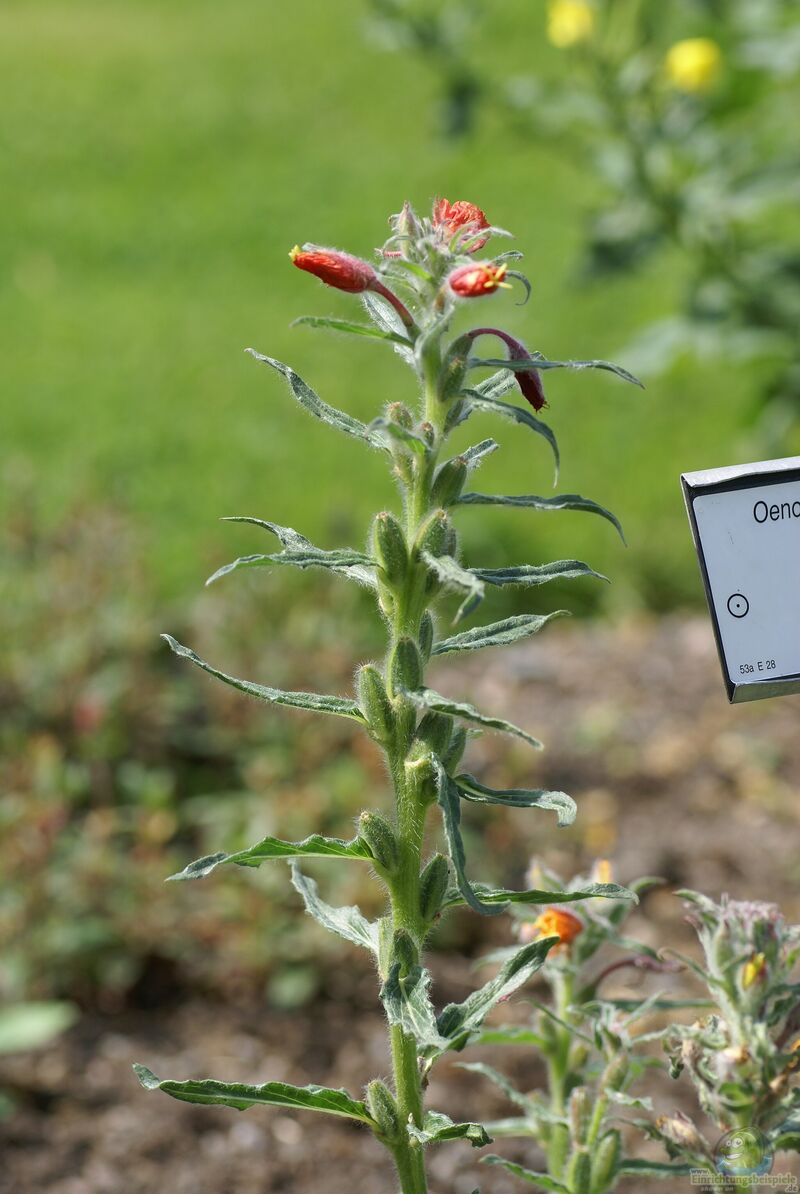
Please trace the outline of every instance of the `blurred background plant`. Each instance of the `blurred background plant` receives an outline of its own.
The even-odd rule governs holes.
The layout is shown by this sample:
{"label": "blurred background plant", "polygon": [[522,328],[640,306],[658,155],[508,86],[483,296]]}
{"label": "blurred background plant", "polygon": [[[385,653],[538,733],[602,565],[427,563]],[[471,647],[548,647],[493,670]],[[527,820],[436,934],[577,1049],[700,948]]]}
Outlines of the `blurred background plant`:
{"label": "blurred background plant", "polygon": [[[631,367],[645,373],[664,370],[687,353],[707,359],[759,360],[764,372],[752,395],[750,415],[765,453],[782,454],[797,448],[800,407],[800,353],[796,331],[800,314],[800,256],[797,245],[800,166],[793,126],[800,97],[800,32],[795,11],[780,0],[554,0],[530,6],[515,33],[529,48],[527,71],[498,70],[484,50],[497,36],[494,11],[471,0],[372,0],[377,30],[389,47],[424,58],[437,74],[442,132],[451,139],[470,137],[489,108],[529,147],[532,171],[544,142],[571,158],[601,182],[600,195],[588,197],[579,275],[581,284],[607,285],[610,277],[641,268],[670,244],[681,250],[684,267],[683,294],[676,310],[644,327],[623,355]],[[541,50],[546,41],[559,52],[560,62]]]}

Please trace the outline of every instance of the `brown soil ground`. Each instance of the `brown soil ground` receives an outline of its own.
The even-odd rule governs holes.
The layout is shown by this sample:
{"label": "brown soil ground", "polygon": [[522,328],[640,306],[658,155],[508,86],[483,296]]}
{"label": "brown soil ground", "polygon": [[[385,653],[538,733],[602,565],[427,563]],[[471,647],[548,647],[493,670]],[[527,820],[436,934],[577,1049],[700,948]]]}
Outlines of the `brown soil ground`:
{"label": "brown soil ground", "polygon": [[[632,622],[616,627],[567,625],[516,651],[479,654],[456,665],[443,665],[436,684],[534,729],[547,744],[535,781],[570,791],[579,799],[578,824],[568,831],[542,830],[536,849],[567,876],[597,855],[612,855],[621,881],[646,873],[664,876],[668,885],[649,896],[633,928],[650,943],[694,948],[673,889],[678,886],[780,902],[789,918],[800,920],[797,792],[800,787],[800,700],[791,697],[731,709],[725,700],[707,621],[676,618],[653,624]],[[221,1006],[198,998],[104,1017],[87,1017],[59,1041],[35,1054],[7,1056],[0,1067],[0,1083],[16,1100],[17,1111],[0,1123],[0,1194],[143,1194],[162,1189],[175,1194],[315,1194],[391,1194],[395,1187],[381,1151],[367,1134],[343,1122],[276,1111],[241,1114],[175,1103],[140,1089],[128,1068],[134,1059],[175,1078],[211,1074],[222,1079],[320,1081],[358,1091],[370,1077],[387,1072],[382,1020],[375,1010],[374,979],[359,958],[348,954],[313,1006],[290,1014],[245,1002]],[[528,1188],[498,1170],[485,1168],[467,1145],[448,1145],[430,1153],[432,1194],[507,1194]],[[433,1077],[430,1102],[458,1119],[510,1114],[507,1106],[478,1081],[447,1062]],[[438,999],[462,998],[475,982],[467,964],[445,948],[456,940],[470,949],[501,940],[508,928],[492,926],[490,939],[465,922],[434,959]],[[530,844],[520,847],[518,820],[468,817],[467,830],[476,835],[483,823],[497,875],[515,882]],[[493,784],[531,779],[529,758],[493,736],[477,742],[469,765]],[[483,1053],[532,1088],[539,1079],[535,1058],[515,1049],[499,1056]],[[652,1087],[659,1110],[693,1106],[688,1089],[665,1078]],[[628,1194],[650,1187],[665,1194],[685,1194],[689,1183],[636,1180],[619,1185]],[[500,1142],[499,1151],[535,1167],[536,1148],[524,1142]],[[502,1020],[525,1012],[519,1000],[502,1010]],[[684,975],[669,979],[673,990],[691,989]],[[779,1157],[774,1171],[792,1172],[792,1162]]]}

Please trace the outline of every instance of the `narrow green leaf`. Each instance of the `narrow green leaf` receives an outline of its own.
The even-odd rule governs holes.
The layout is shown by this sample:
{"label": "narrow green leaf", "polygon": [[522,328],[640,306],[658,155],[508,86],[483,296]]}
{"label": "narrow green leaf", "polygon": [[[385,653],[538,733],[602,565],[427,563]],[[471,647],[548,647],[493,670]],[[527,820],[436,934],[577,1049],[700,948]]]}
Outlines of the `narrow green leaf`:
{"label": "narrow green leaf", "polygon": [[410,1137],[421,1145],[436,1144],[466,1138],[476,1149],[492,1143],[492,1139],[481,1124],[473,1123],[455,1123],[446,1115],[433,1111],[427,1111],[424,1116],[422,1129],[418,1128],[410,1121],[406,1127]]}
{"label": "narrow green leaf", "polygon": [[457,776],[454,781],[463,797],[472,801],[521,808],[530,808],[534,807],[553,811],[557,813],[559,827],[564,827],[574,822],[577,810],[575,800],[564,792],[541,790],[509,789],[496,790],[483,785],[473,776],[465,773]]}
{"label": "narrow green leaf", "polygon": [[530,1029],[523,1026],[507,1026],[509,1027],[485,1028],[470,1042],[475,1046],[489,1045],[528,1046],[540,1049],[547,1044],[545,1039],[539,1034]]}
{"label": "narrow green leaf", "polygon": [[268,703],[321,712],[351,718],[363,724],[365,720],[361,711],[354,701],[334,696],[278,690],[233,677],[214,668],[195,654],[192,650],[180,644],[168,634],[160,635],[168,644],[174,653],[193,662],[198,667],[233,687]]}
{"label": "narrow green leaf", "polygon": [[477,897],[466,875],[466,855],[460,830],[461,812],[459,791],[438,759],[433,758],[437,777],[437,800],[441,809],[449,854],[453,865],[459,890],[464,900],[474,911],[484,915],[500,915],[504,909],[490,907]]}
{"label": "narrow green leaf", "polygon": [[296,326],[303,325],[315,328],[322,328],[340,332],[398,343],[408,347],[413,347],[412,343],[406,336],[394,331],[385,330],[354,322],[335,318],[311,316],[301,316],[293,321],[290,326]]}
{"label": "narrow green leaf", "polygon": [[529,508],[541,510],[573,510],[584,511],[596,514],[610,522],[617,530],[624,543],[624,535],[620,522],[612,512],[592,500],[573,494],[560,495],[550,498],[541,497],[536,495],[489,495],[478,493],[465,493],[459,497],[456,504],[463,505],[499,505],[520,508]]}
{"label": "narrow green leaf", "polygon": [[374,577],[366,569],[374,568],[376,562],[369,556],[362,552],[347,548],[328,551],[311,546],[305,548],[286,549],[280,552],[267,554],[254,554],[239,558],[217,569],[206,581],[206,585],[210,585],[224,576],[245,568],[264,567],[275,565],[288,565],[304,569],[314,567],[320,567],[342,574],[348,575],[362,583],[375,584]]}
{"label": "narrow green leaf", "polygon": [[456,624],[476,608],[483,598],[485,591],[485,587],[482,581],[478,579],[472,571],[464,568],[452,556],[442,556],[436,557],[426,551],[421,554],[429,567],[446,587],[455,589],[466,594],[454,618]]}
{"label": "narrow green leaf", "polygon": [[487,647],[506,645],[531,636],[537,633],[551,620],[569,615],[569,611],[561,610],[545,615],[525,614],[510,617],[494,623],[476,627],[435,643],[432,649],[432,655],[442,655],[450,652],[478,650]]}
{"label": "narrow green leaf", "polygon": [[507,1160],[497,1155],[491,1154],[481,1158],[482,1163],[501,1166],[509,1172],[523,1180],[539,1186],[540,1190],[545,1191],[549,1194],[570,1194],[569,1188],[546,1174],[530,1170],[516,1163]]}
{"label": "narrow green leaf", "polygon": [[469,1039],[470,1034],[480,1029],[487,1015],[499,1002],[504,1001],[531,978],[541,967],[550,949],[560,941],[556,935],[539,939],[522,947],[503,966],[496,977],[490,980],[460,1003],[447,1005],[439,1015],[437,1023],[442,1035],[451,1039],[455,1047],[462,1045]]}
{"label": "narrow green leaf", "polygon": [[253,1106],[274,1106],[295,1109],[308,1109],[353,1119],[374,1126],[364,1103],[354,1099],[344,1090],[311,1085],[300,1087],[281,1082],[270,1082],[258,1085],[223,1082],[209,1079],[184,1081],[160,1080],[146,1067],[135,1063],[133,1067],[142,1086],[149,1090],[160,1090],[179,1100],[194,1103],[227,1106],[237,1110],[245,1110]]}
{"label": "narrow green leaf", "polygon": [[608,371],[625,381],[644,389],[643,383],[626,369],[604,360],[577,360],[557,361],[549,360],[535,356],[514,360],[484,359],[473,358],[468,361],[468,368],[486,367],[503,368],[516,372],[525,372],[531,369],[542,371],[564,368],[575,371],[592,370]]}
{"label": "narrow green leaf", "polygon": [[[536,418],[528,409],[501,401],[490,392],[482,393],[477,387],[462,391],[467,401],[466,410],[460,421],[464,421],[474,411],[494,414],[527,427],[547,441],[553,453],[555,464],[555,480],[557,481],[560,464],[560,454],[556,437],[551,428],[541,420]],[[510,385],[499,390],[504,393],[514,385],[513,379]]]}
{"label": "narrow green leaf", "polygon": [[249,867],[257,867],[266,861],[301,857],[350,858],[371,861],[372,856],[365,842],[358,837],[348,841],[335,838],[329,838],[314,834],[299,842],[288,842],[269,836],[249,848],[233,853],[218,852],[191,862],[181,871],[168,877],[170,881],[203,878],[210,874],[217,866],[228,863]]}
{"label": "narrow green leaf", "polygon": [[[492,904],[509,904],[552,905],[575,902],[585,899],[600,898],[637,900],[636,895],[627,888],[614,884],[592,883],[580,889],[566,892],[541,889],[532,889],[521,891],[494,889],[485,884],[475,883],[473,888],[482,902]],[[443,906],[448,908],[465,902],[457,889],[453,889],[448,893]]]}
{"label": "narrow green leaf", "polygon": [[530,1110],[532,1101],[530,1097],[516,1088],[508,1077],[490,1065],[480,1062],[471,1063],[457,1063],[459,1068],[483,1076],[504,1093],[509,1100],[526,1111]]}
{"label": "narrow green leaf", "polygon": [[504,367],[478,383],[467,393],[472,393],[478,397],[493,400],[501,399],[505,394],[516,388],[517,384],[514,372]]}
{"label": "narrow green leaf", "polygon": [[607,582],[608,578],[590,568],[587,564],[576,560],[561,560],[542,565],[525,565],[513,566],[500,569],[489,569],[475,568],[471,570],[475,575],[489,584],[499,587],[510,585],[525,587],[537,586],[555,580],[561,580],[584,576],[590,576]]}
{"label": "narrow green leaf", "polygon": [[494,1137],[531,1137],[531,1121],[523,1117],[507,1117],[499,1120],[491,1120],[485,1125],[489,1133]]}
{"label": "narrow green leaf", "polygon": [[420,966],[416,966],[403,978],[400,974],[400,963],[393,963],[388,976],[381,989],[380,994],[390,1024],[398,1026],[416,1041],[421,1056],[430,1050],[439,1051],[447,1049],[448,1042],[439,1032],[436,1023],[436,1014],[430,998],[431,973]]}
{"label": "narrow green leaf", "polygon": [[385,332],[395,334],[398,338],[394,343],[394,351],[403,358],[406,363],[413,366],[414,362],[414,351],[399,342],[400,338],[407,338],[407,330],[400,316],[388,302],[376,295],[366,291],[361,297],[365,311],[376,327]]}
{"label": "narrow green leaf", "polygon": [[499,448],[499,444],[493,438],[486,438],[462,452],[460,456],[465,462],[470,471],[475,470],[483,461],[487,456],[491,454]]}
{"label": "narrow green leaf", "polygon": [[356,906],[332,907],[319,897],[317,884],[310,877],[303,875],[296,863],[291,862],[291,877],[293,885],[303,899],[307,912],[329,931],[340,936],[353,944],[366,948],[377,956],[378,952],[378,926],[367,920]]}
{"label": "narrow green leaf", "polygon": [[318,419],[351,436],[367,443],[373,448],[385,450],[387,446],[384,438],[373,433],[359,420],[345,412],[340,411],[326,404],[304,380],[289,367],[281,362],[259,353],[251,348],[246,350],[258,361],[268,365],[279,373],[287,380],[294,396],[302,406]]}
{"label": "narrow green leaf", "polygon": [[458,717],[468,722],[491,728],[514,735],[527,742],[536,749],[542,749],[542,744],[528,733],[515,725],[503,719],[485,715],[468,703],[455,701],[426,688],[406,692],[408,698],[420,708],[428,709]]}
{"label": "narrow green leaf", "polygon": [[618,1173],[622,1175],[628,1174],[647,1175],[658,1177],[683,1176],[690,1175],[694,1167],[688,1164],[677,1164],[639,1159],[622,1159]]}

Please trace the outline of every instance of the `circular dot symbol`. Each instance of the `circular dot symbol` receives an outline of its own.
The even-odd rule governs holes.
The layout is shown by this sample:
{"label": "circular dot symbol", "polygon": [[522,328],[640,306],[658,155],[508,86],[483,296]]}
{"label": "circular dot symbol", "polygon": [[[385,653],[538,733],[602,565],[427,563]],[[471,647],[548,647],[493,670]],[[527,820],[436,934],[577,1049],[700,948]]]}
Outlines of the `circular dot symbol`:
{"label": "circular dot symbol", "polygon": [[727,608],[731,615],[736,618],[744,618],[749,611],[749,601],[742,593],[736,592],[729,597],[727,603]]}

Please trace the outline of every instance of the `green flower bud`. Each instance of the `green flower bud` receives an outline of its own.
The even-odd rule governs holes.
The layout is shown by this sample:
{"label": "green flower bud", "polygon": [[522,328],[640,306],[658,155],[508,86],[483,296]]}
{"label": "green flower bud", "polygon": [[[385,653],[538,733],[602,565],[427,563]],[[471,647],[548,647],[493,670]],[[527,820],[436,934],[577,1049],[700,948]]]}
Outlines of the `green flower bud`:
{"label": "green flower bud", "polygon": [[428,751],[419,758],[408,760],[405,764],[405,777],[411,793],[416,801],[423,803],[432,803],[436,800],[438,791],[438,775],[432,755]]}
{"label": "green flower bud", "polygon": [[366,1089],[366,1102],[369,1113],[377,1125],[378,1133],[381,1137],[387,1140],[394,1140],[400,1135],[401,1125],[396,1101],[387,1086],[378,1078],[369,1083]]}
{"label": "green flower bud", "polygon": [[592,1106],[587,1087],[579,1086],[572,1091],[569,1102],[569,1114],[571,1138],[575,1145],[583,1145],[586,1141],[591,1116]]}
{"label": "green flower bud", "polygon": [[415,732],[415,743],[421,747],[420,754],[431,752],[440,758],[444,756],[450,744],[453,727],[453,718],[446,714],[430,711],[424,715]]}
{"label": "green flower bud", "polygon": [[566,1183],[571,1194],[591,1194],[591,1158],[589,1153],[581,1149],[573,1152],[568,1162],[565,1175]]}
{"label": "green flower bud", "polygon": [[373,529],[373,550],[386,582],[390,587],[397,588],[404,582],[408,568],[408,551],[403,530],[399,522],[391,513],[383,512],[376,516]]}
{"label": "green flower bud", "polygon": [[415,550],[421,555],[424,551],[435,557],[453,553],[456,546],[456,537],[454,529],[446,513],[442,508],[433,512],[421,527],[415,545]]}
{"label": "green flower bud", "polygon": [[453,728],[449,747],[446,753],[442,757],[442,762],[445,769],[451,775],[462,758],[467,742],[467,732],[464,726],[458,725]]}
{"label": "green flower bud", "polygon": [[409,933],[404,930],[400,929],[395,931],[393,938],[391,962],[398,965],[401,979],[405,977],[419,964],[419,956],[417,948]]}
{"label": "green flower bud", "polygon": [[620,1052],[610,1061],[601,1078],[601,1087],[616,1091],[621,1090],[628,1075],[630,1067],[629,1059],[624,1053]]}
{"label": "green flower bud", "polygon": [[374,665],[368,664],[360,668],[357,675],[357,688],[359,704],[368,721],[369,729],[375,737],[385,742],[391,738],[394,728],[394,714],[386,690],[382,675]]}
{"label": "green flower bud", "polygon": [[569,1151],[569,1132],[567,1126],[563,1124],[553,1124],[551,1130],[547,1148],[548,1167],[552,1175],[559,1180],[563,1175]]}
{"label": "green flower bud", "polygon": [[388,405],[386,409],[386,413],[388,420],[409,431],[413,427],[414,421],[411,411],[401,402],[395,402]]}
{"label": "green flower bud", "polygon": [[442,902],[449,886],[450,870],[447,858],[440,853],[436,853],[429,861],[423,870],[420,877],[420,911],[424,921],[430,923],[440,911]]}
{"label": "green flower bud", "polygon": [[392,827],[386,819],[377,812],[363,812],[359,818],[358,827],[359,836],[366,842],[378,867],[390,874],[395,873],[399,865],[399,848],[396,835]]}
{"label": "green flower bud", "polygon": [[613,1188],[620,1164],[622,1148],[620,1132],[615,1128],[604,1135],[596,1147],[592,1158],[590,1194],[604,1194]]}
{"label": "green flower bud", "polygon": [[442,507],[450,506],[458,499],[462,491],[469,471],[464,456],[458,456],[442,464],[437,471],[431,492],[431,496],[434,503]]}
{"label": "green flower bud", "polygon": [[422,665],[418,649],[415,642],[409,638],[401,638],[397,643],[390,657],[388,670],[391,690],[393,694],[405,691],[414,691],[420,687],[422,678]]}
{"label": "green flower bud", "polygon": [[422,657],[426,662],[430,659],[434,637],[434,625],[432,617],[429,611],[425,611],[421,620],[419,634],[419,647]]}

